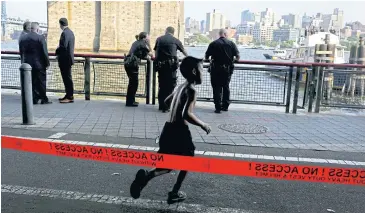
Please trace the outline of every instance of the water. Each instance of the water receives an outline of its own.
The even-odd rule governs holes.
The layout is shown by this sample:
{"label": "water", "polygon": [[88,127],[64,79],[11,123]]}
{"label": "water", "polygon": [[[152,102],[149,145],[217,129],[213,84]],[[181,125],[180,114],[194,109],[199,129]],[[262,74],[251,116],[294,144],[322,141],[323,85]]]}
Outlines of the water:
{"label": "water", "polygon": [[[272,54],[272,50],[267,50],[247,49],[239,49],[242,61],[243,60],[252,60],[263,61],[267,61],[263,55],[265,53]],[[203,58],[205,54],[207,47],[186,47],[188,54],[194,56],[194,57]],[[2,41],[1,44],[1,50],[4,51],[18,51],[18,42],[17,40],[14,40],[10,41]],[[109,53],[104,53],[107,54],[111,54]],[[180,55],[182,56],[181,52]]]}

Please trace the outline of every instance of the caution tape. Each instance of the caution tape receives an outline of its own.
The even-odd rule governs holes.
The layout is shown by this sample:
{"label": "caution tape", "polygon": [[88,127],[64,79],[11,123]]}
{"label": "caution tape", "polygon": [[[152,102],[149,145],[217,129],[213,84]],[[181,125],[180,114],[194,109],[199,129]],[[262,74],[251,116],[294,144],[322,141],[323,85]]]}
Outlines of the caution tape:
{"label": "caution tape", "polygon": [[204,157],[190,157],[173,155],[159,154],[158,153],[108,147],[102,147],[54,142],[5,136],[2,136],[1,148],[2,148],[42,154],[105,162],[147,167],[167,168],[170,169],[228,175],[285,180],[341,184],[358,185],[365,186],[365,169],[355,168],[338,168],[317,166],[295,165],[266,162],[254,162],[248,161],[227,159]]}

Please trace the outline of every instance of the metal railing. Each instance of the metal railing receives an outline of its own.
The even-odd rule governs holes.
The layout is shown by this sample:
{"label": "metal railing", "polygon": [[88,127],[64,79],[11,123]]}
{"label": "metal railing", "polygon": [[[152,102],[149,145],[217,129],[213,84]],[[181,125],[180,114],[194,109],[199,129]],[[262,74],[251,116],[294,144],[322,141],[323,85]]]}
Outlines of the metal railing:
{"label": "metal railing", "polygon": [[[124,68],[123,56],[109,56],[101,55],[75,54],[75,63],[72,68],[72,78],[73,76],[75,94],[85,94],[85,99],[90,101],[90,95],[126,96],[129,78],[128,78]],[[20,56],[15,52],[10,52],[2,51],[1,76],[1,87],[9,89],[20,89],[20,78],[19,74],[20,60]],[[64,92],[64,87],[62,78],[57,61],[53,54],[50,53],[50,67],[47,71],[47,92]],[[149,63],[144,61],[139,65],[139,86],[137,90],[136,97],[146,98],[146,103],[149,104],[149,96],[150,86],[146,80],[150,78]]]}
{"label": "metal railing", "polygon": [[[268,62],[258,61],[240,61],[235,64],[235,69],[230,82],[232,103],[238,103],[279,106],[285,107],[285,112],[289,113],[291,105],[293,113],[296,113],[298,108],[303,109],[307,107],[310,113],[315,103],[315,112],[319,112],[320,107],[365,108],[363,87],[365,73],[364,69],[356,70],[365,66],[361,65],[341,64]],[[113,55],[85,54],[75,54],[75,64],[72,68],[72,72],[76,94],[85,94],[85,99],[90,101],[90,95],[126,96],[128,84],[128,78],[124,69],[123,56]],[[155,104],[158,87],[157,75],[152,61],[142,61],[139,72],[139,84],[136,96],[145,99],[147,104]],[[2,51],[1,76],[1,88],[20,89],[20,79],[19,74],[20,58],[18,52]],[[62,79],[54,53],[50,53],[51,65],[47,73],[47,91],[56,92],[64,92],[64,87]],[[209,73],[205,71],[203,75],[203,83],[196,86],[199,101],[213,101],[213,95]],[[185,80],[178,71],[178,85]],[[204,64],[204,69],[208,68],[208,64]]]}
{"label": "metal railing", "polygon": [[324,69],[323,71],[321,99],[321,106],[332,107],[362,108],[365,108],[365,71],[352,70],[336,69]]}

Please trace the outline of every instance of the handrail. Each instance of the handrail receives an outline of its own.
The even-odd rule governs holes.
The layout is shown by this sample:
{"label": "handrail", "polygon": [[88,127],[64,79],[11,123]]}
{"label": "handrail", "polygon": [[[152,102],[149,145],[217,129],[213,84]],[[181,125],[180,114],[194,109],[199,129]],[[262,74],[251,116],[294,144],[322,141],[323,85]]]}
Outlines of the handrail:
{"label": "handrail", "polygon": [[[260,61],[244,60],[240,60],[235,63],[239,64],[258,65],[269,65],[278,66],[299,67],[312,67],[319,66],[324,67],[345,68],[365,68],[365,65],[355,64],[345,64],[323,63],[302,63],[280,62],[274,62]],[[74,55],[75,57],[94,58],[116,59],[124,59],[124,56],[114,55],[99,54],[79,53],[75,53]],[[19,51],[1,51],[1,54],[15,55],[19,55]],[[55,53],[54,53],[49,52],[49,56],[56,56]],[[206,62],[210,62],[207,60],[203,61]],[[154,60],[154,58],[151,59]]]}
{"label": "handrail", "polygon": [[[94,58],[98,58],[115,59],[124,59],[124,56],[114,55],[95,54],[80,53],[76,53],[75,52],[74,57]],[[19,52],[17,51],[1,51],[1,54],[15,55],[19,55]],[[56,54],[51,52],[48,52],[49,56],[56,56]]]}

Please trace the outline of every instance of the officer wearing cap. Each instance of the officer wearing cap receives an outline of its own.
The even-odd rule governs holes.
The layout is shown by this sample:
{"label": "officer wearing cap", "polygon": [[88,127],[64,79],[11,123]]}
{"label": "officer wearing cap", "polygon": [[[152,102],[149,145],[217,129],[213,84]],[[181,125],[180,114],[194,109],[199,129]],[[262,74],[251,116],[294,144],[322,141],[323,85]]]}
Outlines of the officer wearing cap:
{"label": "officer wearing cap", "polygon": [[207,59],[211,58],[211,62],[209,70],[211,77],[211,84],[213,89],[213,93],[215,108],[215,113],[220,113],[222,109],[223,111],[227,111],[230,104],[230,90],[229,85],[234,68],[234,60],[239,60],[240,56],[236,45],[231,41],[227,39],[227,30],[221,29],[219,33],[220,38],[210,43],[206,52],[205,57]]}
{"label": "officer wearing cap", "polygon": [[58,63],[61,73],[65,88],[66,95],[62,98],[59,99],[60,103],[72,103],[74,100],[73,94],[74,92],[74,88],[71,71],[71,68],[74,63],[74,54],[75,38],[74,34],[68,26],[68,20],[65,18],[61,18],[59,21],[60,27],[62,31],[59,42],[59,46],[56,50],[57,60],[58,58]]}
{"label": "officer wearing cap", "polygon": [[165,99],[171,94],[176,86],[177,82],[177,70],[179,65],[179,61],[177,55],[177,50],[181,51],[185,56],[188,56],[183,46],[181,41],[174,37],[174,31],[175,31],[173,27],[167,27],[164,35],[158,38],[157,38],[154,49],[155,51],[155,60],[156,70],[158,73],[159,89],[158,93],[159,109],[163,112],[169,111],[171,100],[165,103]]}

